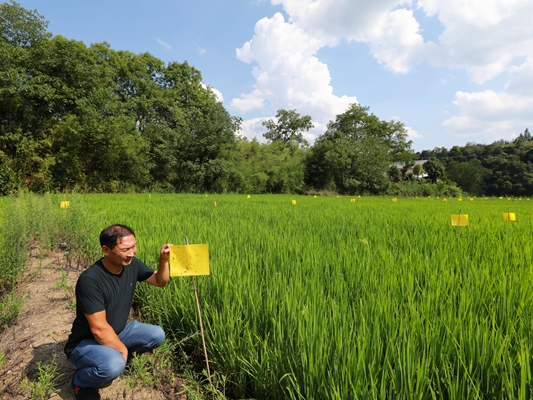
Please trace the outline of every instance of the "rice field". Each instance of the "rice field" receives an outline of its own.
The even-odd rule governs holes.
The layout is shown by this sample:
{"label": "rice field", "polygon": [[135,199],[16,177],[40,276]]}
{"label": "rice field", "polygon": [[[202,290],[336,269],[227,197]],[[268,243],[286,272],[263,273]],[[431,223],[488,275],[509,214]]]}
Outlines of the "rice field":
{"label": "rice field", "polygon": [[[70,200],[74,207],[80,201],[98,221],[98,230],[116,221],[135,228],[139,247],[137,257],[156,267],[160,246],[165,243],[183,244],[185,235],[191,244],[208,243],[211,275],[196,277],[212,371],[226,379],[228,398],[295,399],[528,399],[532,397],[533,307],[533,265],[531,245],[533,234],[533,199],[450,199],[426,198],[412,199],[328,197],[265,195],[168,195],[154,194],[110,195],[58,196],[56,200]],[[169,337],[187,341],[202,354],[193,289],[189,278],[173,278],[165,289],[139,285],[139,298],[144,313],[163,325]],[[451,214],[468,215],[468,227],[451,226]],[[516,214],[516,221],[504,221],[503,213]],[[97,253],[99,231],[94,231],[94,240]]]}

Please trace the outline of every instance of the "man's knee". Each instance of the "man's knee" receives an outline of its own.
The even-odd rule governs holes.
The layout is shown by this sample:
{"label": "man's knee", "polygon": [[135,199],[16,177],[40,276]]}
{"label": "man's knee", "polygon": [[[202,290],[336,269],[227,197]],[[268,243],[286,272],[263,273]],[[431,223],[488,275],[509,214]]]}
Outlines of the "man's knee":
{"label": "man's knee", "polygon": [[106,380],[106,381],[110,381],[118,377],[123,371],[126,365],[126,361],[119,352],[119,356],[114,357],[110,357],[104,362],[97,366],[98,372],[97,370],[97,375]]}
{"label": "man's knee", "polygon": [[160,346],[163,342],[165,338],[165,334],[163,329],[162,328],[158,326],[154,326],[152,337],[152,344],[153,342],[152,348],[156,348]]}

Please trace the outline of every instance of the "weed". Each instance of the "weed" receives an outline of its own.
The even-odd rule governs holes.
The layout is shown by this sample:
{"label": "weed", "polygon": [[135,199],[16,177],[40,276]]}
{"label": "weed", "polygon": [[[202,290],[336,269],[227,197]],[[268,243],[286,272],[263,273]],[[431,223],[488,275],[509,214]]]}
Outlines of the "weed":
{"label": "weed", "polygon": [[5,353],[0,352],[0,366],[4,365],[7,361],[7,357],[3,354]]}
{"label": "weed", "polygon": [[153,352],[153,354],[147,353],[135,355],[128,365],[125,373],[126,379],[126,387],[133,388],[140,385],[154,387],[167,386],[172,383],[172,373],[171,375],[172,364],[171,360],[172,356],[172,347],[168,342],[164,342],[160,347]]}
{"label": "weed", "polygon": [[30,391],[30,400],[45,400],[50,398],[53,393],[57,391],[56,382],[63,375],[59,373],[56,361],[56,355],[54,355],[49,365],[44,366],[39,362],[37,362],[38,374],[37,380],[33,382],[26,378],[20,383],[24,388]]}
{"label": "weed", "polygon": [[67,304],[65,307],[68,310],[74,312],[76,311],[76,303],[75,299],[71,299]]}
{"label": "weed", "polygon": [[24,299],[17,296],[16,292],[11,292],[0,299],[0,327],[8,324],[17,317],[24,303]]}
{"label": "weed", "polygon": [[55,290],[60,290],[62,289],[70,295],[73,294],[73,286],[68,284],[67,279],[67,275],[63,269],[61,269],[61,277],[60,281],[56,282],[53,288]]}

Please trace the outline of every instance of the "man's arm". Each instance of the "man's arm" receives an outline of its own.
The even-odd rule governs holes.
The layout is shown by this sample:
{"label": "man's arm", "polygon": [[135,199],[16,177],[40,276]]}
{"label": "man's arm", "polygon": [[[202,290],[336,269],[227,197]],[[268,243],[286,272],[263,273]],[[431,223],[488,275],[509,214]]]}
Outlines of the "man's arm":
{"label": "man's arm", "polygon": [[159,259],[159,268],[147,279],[144,282],[154,285],[154,286],[163,287],[167,285],[169,278],[169,268],[170,248],[171,244],[166,244],[161,247]]}
{"label": "man's arm", "polygon": [[102,345],[114,348],[121,353],[126,361],[128,357],[128,351],[125,345],[120,340],[114,330],[107,321],[106,316],[106,310],[90,314],[85,314],[90,327],[91,332],[98,343]]}

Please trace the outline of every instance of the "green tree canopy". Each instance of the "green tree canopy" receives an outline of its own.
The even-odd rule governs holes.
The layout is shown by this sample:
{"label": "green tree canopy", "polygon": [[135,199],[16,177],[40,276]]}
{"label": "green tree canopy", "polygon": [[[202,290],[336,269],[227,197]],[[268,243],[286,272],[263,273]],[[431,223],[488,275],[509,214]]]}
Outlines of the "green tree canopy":
{"label": "green tree canopy", "polygon": [[308,145],[308,142],[304,139],[303,134],[313,127],[310,116],[302,116],[294,110],[289,110],[279,109],[276,114],[277,122],[271,119],[267,120],[261,124],[269,130],[262,136],[271,141],[280,141],[284,144],[291,142],[295,142],[299,144]]}
{"label": "green tree canopy", "polygon": [[445,170],[444,166],[438,161],[434,160],[428,160],[423,164],[424,169],[428,176],[428,178],[431,182],[436,183],[438,179],[444,176]]}
{"label": "green tree canopy", "polygon": [[383,190],[387,185],[387,171],[392,163],[413,156],[410,148],[411,142],[407,140],[406,129],[402,123],[391,121],[382,121],[374,115],[368,112],[368,107],[364,107],[358,104],[352,104],[346,112],[337,116],[335,121],[330,122],[326,132],[317,139],[307,163],[306,174],[308,184],[317,189],[335,189],[342,193],[368,192],[377,193]]}

